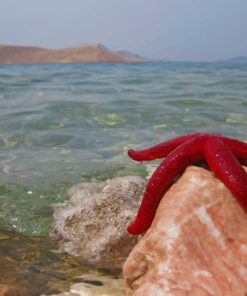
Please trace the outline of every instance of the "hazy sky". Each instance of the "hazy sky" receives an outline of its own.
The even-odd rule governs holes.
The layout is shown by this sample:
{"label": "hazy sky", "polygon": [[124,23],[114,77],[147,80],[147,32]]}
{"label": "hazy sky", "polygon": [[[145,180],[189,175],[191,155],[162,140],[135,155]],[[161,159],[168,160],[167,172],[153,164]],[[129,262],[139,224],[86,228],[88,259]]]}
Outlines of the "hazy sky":
{"label": "hazy sky", "polygon": [[0,44],[29,45],[57,48],[83,44],[94,44],[101,43],[113,50],[127,49],[145,56],[165,58],[172,60],[211,60],[243,55],[247,55],[247,0],[41,0],[0,0]]}

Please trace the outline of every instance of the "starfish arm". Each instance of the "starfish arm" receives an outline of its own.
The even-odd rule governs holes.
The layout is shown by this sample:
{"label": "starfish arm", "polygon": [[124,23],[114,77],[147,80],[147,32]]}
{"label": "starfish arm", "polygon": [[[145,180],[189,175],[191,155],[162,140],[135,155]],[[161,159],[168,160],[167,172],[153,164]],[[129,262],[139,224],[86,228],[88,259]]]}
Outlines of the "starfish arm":
{"label": "starfish arm", "polygon": [[215,174],[231,191],[239,203],[244,209],[247,213],[247,175],[245,171],[242,167],[230,148],[226,145],[225,141],[215,137],[211,137],[206,141],[204,150],[205,156],[209,166]]}
{"label": "starfish arm", "polygon": [[232,151],[242,165],[247,165],[247,143],[231,138],[222,136],[220,136],[220,138]]}
{"label": "starfish arm", "polygon": [[128,152],[129,157],[137,161],[153,160],[159,158],[163,158],[167,156],[170,152],[183,143],[191,139],[200,135],[202,135],[197,133],[198,134],[192,134],[179,137],[163,142],[159,144],[146,149],[141,150],[137,151],[130,149]]}
{"label": "starfish arm", "polygon": [[236,156],[241,165],[246,166],[247,166],[247,157],[240,157]]}
{"label": "starfish arm", "polygon": [[135,220],[128,228],[129,233],[137,235],[144,232],[148,229],[152,222],[155,215],[155,213],[160,201],[168,187],[175,177],[185,169],[187,165],[197,161],[201,160],[203,156],[203,149],[205,140],[208,136],[199,136],[193,138],[179,146],[169,154],[165,160],[163,160],[154,173],[149,181],[145,191],[141,205]]}

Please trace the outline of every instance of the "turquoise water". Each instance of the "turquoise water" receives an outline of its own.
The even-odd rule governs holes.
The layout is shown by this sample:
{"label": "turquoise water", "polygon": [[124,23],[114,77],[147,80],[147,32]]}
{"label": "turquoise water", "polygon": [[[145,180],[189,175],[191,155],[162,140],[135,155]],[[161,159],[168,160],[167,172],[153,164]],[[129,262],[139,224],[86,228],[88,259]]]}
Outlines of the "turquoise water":
{"label": "turquoise water", "polygon": [[214,132],[226,134],[247,141],[247,65],[207,63],[144,63],[142,64],[80,64],[58,65],[18,65],[0,66],[0,224],[2,228],[7,227],[28,235],[47,235],[51,221],[51,204],[67,198],[66,190],[71,184],[84,180],[99,180],[114,176],[132,174],[145,175],[145,165],[135,164],[127,158],[126,151],[129,147],[141,148],[178,135],[194,132]]}
{"label": "turquoise water", "polygon": [[[126,152],[129,147],[142,148],[178,135],[195,132],[211,132],[220,133],[247,141],[247,65],[214,63],[146,63],[144,64],[118,64],[18,65],[0,66],[0,267],[1,282],[28,289],[30,295],[48,294],[70,289],[69,285],[77,281],[76,276],[85,273],[93,274],[98,270],[92,270],[65,254],[60,255],[52,251],[54,247],[47,237],[52,220],[51,204],[63,201],[68,198],[67,189],[74,183],[86,180],[103,180],[110,177],[133,174],[146,175],[145,164],[135,163],[128,158]],[[122,291],[116,291],[115,295],[121,295]]]}

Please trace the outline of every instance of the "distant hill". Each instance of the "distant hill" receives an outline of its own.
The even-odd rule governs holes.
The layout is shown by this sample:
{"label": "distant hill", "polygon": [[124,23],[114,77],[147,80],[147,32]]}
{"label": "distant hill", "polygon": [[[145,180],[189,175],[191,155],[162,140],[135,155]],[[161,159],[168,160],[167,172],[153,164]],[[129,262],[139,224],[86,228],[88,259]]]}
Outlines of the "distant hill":
{"label": "distant hill", "polygon": [[121,50],[123,51],[116,51],[116,53],[122,56],[130,58],[145,59],[145,58],[137,54],[126,50]]}
{"label": "distant hill", "polygon": [[147,61],[143,58],[139,57],[128,57],[115,52],[109,50],[103,46],[91,45],[85,45],[74,47],[62,49],[49,49],[37,47],[26,46],[22,46],[0,45],[0,64],[38,64],[61,63],[85,63],[108,62],[142,62]]}
{"label": "distant hill", "polygon": [[124,57],[138,59],[146,60],[148,59],[144,57],[130,51],[126,50],[113,51],[109,49],[105,46],[102,44],[98,44],[97,47],[98,48],[106,50],[116,54]]}
{"label": "distant hill", "polygon": [[247,64],[247,56],[242,56],[240,57],[235,57],[231,58],[218,61],[218,62],[231,63],[243,64]]}

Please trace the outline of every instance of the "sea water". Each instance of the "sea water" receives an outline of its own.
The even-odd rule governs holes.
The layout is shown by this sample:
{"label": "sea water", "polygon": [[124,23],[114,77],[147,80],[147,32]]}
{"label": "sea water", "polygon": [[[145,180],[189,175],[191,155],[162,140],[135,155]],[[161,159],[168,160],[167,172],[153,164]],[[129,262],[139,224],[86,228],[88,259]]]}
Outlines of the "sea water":
{"label": "sea water", "polygon": [[140,149],[179,135],[196,132],[219,133],[247,141],[247,64],[213,63],[137,63],[131,64],[103,63],[98,64],[22,65],[12,65],[0,66],[0,228],[4,234],[8,230],[8,236],[33,239],[37,237],[47,237],[52,220],[51,205],[68,199],[67,190],[72,184],[83,181],[103,180],[113,177],[133,174],[145,176],[146,172],[145,164],[137,164],[128,158],[126,152],[129,147]]}

